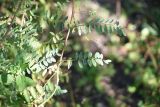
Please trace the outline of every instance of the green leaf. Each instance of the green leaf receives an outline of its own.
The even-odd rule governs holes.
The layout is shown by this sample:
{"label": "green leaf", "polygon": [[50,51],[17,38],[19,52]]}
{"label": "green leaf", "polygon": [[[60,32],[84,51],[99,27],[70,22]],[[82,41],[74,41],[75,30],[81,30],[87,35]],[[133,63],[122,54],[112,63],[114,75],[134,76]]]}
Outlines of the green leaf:
{"label": "green leaf", "polygon": [[92,66],[92,62],[89,58],[87,61],[89,66],[91,67]]}
{"label": "green leaf", "polygon": [[81,61],[83,58],[83,53],[81,51],[78,56]]}
{"label": "green leaf", "polygon": [[83,65],[81,61],[78,61],[78,64],[80,68],[83,68]]}
{"label": "green leaf", "polygon": [[23,93],[23,95],[25,99],[27,102],[28,103],[32,102],[31,101],[29,92],[26,90],[24,90]]}
{"label": "green leaf", "polygon": [[56,35],[56,39],[58,40],[62,40],[61,39],[59,35]]}
{"label": "green leaf", "polygon": [[53,62],[56,62],[56,59],[53,57],[52,57],[49,59]]}
{"label": "green leaf", "polygon": [[38,84],[37,83],[36,88],[37,90],[40,95],[44,95],[45,93],[42,86]]}
{"label": "green leaf", "polygon": [[100,58],[100,53],[98,52],[95,53],[95,58]]}
{"label": "green leaf", "polygon": [[99,57],[101,59],[103,59],[103,54],[100,54]]}
{"label": "green leaf", "polygon": [[111,23],[115,20],[111,19],[108,19],[110,20],[107,22]]}
{"label": "green leaf", "polygon": [[80,25],[78,28],[78,33],[80,37],[82,34],[82,30]]}
{"label": "green leaf", "polygon": [[122,29],[121,27],[117,27],[117,31],[120,36],[126,36],[126,35]]}
{"label": "green leaf", "polygon": [[91,58],[92,57],[92,53],[90,52],[88,52],[88,58]]}
{"label": "green leaf", "polygon": [[56,43],[57,41],[56,37],[53,37],[53,42]]}
{"label": "green leaf", "polygon": [[97,64],[96,61],[93,59],[91,59],[93,66],[95,66],[96,68]]}
{"label": "green leaf", "polygon": [[69,70],[72,65],[72,60],[67,60],[68,68]]}
{"label": "green leaf", "polygon": [[89,34],[92,30],[92,26],[90,24],[88,27],[88,32]]}
{"label": "green leaf", "polygon": [[96,27],[96,31],[99,33],[103,32],[102,31],[102,26],[101,25],[97,25]]}
{"label": "green leaf", "polygon": [[27,77],[23,76],[17,76],[16,79],[16,85],[18,90],[21,91],[22,91],[26,88],[30,86],[34,86],[35,84],[35,82],[31,79]]}
{"label": "green leaf", "polygon": [[57,88],[56,93],[55,91],[55,95],[60,95],[68,92],[67,91],[66,89],[61,89],[61,87],[60,86],[56,86]]}
{"label": "green leaf", "polygon": [[29,87],[28,89],[30,92],[31,96],[35,99],[36,99],[37,95],[36,91],[34,87]]}
{"label": "green leaf", "polygon": [[110,25],[108,25],[107,28],[107,33],[110,34],[112,33],[112,29]]}
{"label": "green leaf", "polygon": [[6,73],[0,75],[0,82],[6,85],[10,84],[10,83],[14,82],[14,76],[10,74],[4,74]]}
{"label": "green leaf", "polygon": [[129,86],[128,88],[128,92],[133,93],[136,91],[136,87],[134,86]]}
{"label": "green leaf", "polygon": [[108,64],[112,62],[110,59],[106,59],[108,60],[103,60],[105,64]]}
{"label": "green leaf", "polygon": [[95,60],[98,64],[103,65],[103,60],[101,59],[97,59],[99,58],[95,59]]}
{"label": "green leaf", "polygon": [[54,86],[52,82],[50,81],[49,80],[47,84],[50,91],[53,91],[54,90]]}

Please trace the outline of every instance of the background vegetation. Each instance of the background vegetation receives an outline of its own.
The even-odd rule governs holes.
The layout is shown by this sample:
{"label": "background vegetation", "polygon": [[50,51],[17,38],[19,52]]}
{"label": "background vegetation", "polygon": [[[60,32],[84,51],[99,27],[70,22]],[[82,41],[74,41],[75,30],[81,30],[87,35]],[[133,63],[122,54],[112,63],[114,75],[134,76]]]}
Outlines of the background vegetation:
{"label": "background vegetation", "polygon": [[[146,0],[76,0],[72,1],[58,0],[0,0],[0,7],[0,68],[0,103],[2,107],[11,106],[11,107],[32,106],[36,106],[42,104],[46,104],[46,107],[129,107],[160,107],[160,76],[159,72],[160,66],[160,12],[160,1]],[[52,69],[49,73],[44,72],[39,74],[32,75],[25,70],[28,68],[33,68],[33,63],[43,60],[43,57],[57,63],[52,66]],[[103,59],[102,61],[107,63],[107,65],[103,65],[101,61],[86,62],[82,59],[88,60],[89,52],[93,52],[93,58]],[[54,72],[57,66],[60,66],[60,74]],[[49,57],[45,55],[51,51],[54,57]],[[71,33],[66,43],[65,41],[67,36],[70,31]],[[38,95],[39,99],[34,101]],[[49,81],[48,81],[50,77],[54,77]],[[60,53],[64,51],[64,55]],[[54,75],[58,74],[58,78]],[[35,92],[35,88],[39,93]],[[50,95],[52,99],[48,99]],[[123,29],[118,26],[121,25]],[[113,61],[108,60],[104,59],[110,59]],[[25,94],[28,93],[29,97]]]}

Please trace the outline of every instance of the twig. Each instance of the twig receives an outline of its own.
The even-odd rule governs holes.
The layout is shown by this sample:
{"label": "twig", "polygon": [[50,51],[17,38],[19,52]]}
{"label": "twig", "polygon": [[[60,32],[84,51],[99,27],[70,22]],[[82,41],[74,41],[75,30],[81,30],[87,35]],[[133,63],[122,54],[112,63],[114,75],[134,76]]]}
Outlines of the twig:
{"label": "twig", "polygon": [[[57,79],[59,79],[59,69],[62,63],[64,53],[66,46],[67,48],[67,43],[70,33],[71,29],[69,28],[66,38],[65,37],[64,47],[61,53],[61,55],[58,66],[57,75]],[[72,12],[70,22],[71,23],[74,17],[74,0],[72,0]],[[59,83],[59,80],[58,81]],[[58,86],[58,83],[57,84]]]}
{"label": "twig", "polygon": [[[59,69],[62,63],[64,53],[66,46],[67,48],[67,43],[70,33],[71,29],[69,28],[66,38],[65,37],[64,47],[61,53],[61,55],[58,66],[57,75],[57,86],[59,83],[59,72],[60,74]],[[74,0],[72,0],[72,12],[70,22],[71,23],[74,17]],[[54,94],[53,93],[53,95],[54,95]]]}
{"label": "twig", "polygon": [[[60,63],[61,63],[62,59],[63,59],[64,51],[67,45],[67,41],[69,37],[71,29],[69,29],[64,43],[64,47],[62,51],[60,59]],[[74,0],[72,0],[72,12],[70,22],[71,23],[74,17]],[[61,65],[62,64],[60,64],[60,65]]]}
{"label": "twig", "polygon": [[148,50],[147,51],[153,63],[154,68],[157,70],[158,69],[158,65],[156,59],[153,54],[149,45],[147,43],[147,48]]}
{"label": "twig", "polygon": [[121,12],[121,0],[116,0],[116,14],[117,20],[120,16]]}
{"label": "twig", "polygon": [[48,100],[50,100],[53,96],[55,93],[57,89],[57,86],[56,86],[52,94],[42,103],[37,107],[43,107],[46,102],[48,102]]}
{"label": "twig", "polygon": [[[69,28],[66,38],[65,37],[64,47],[61,53],[61,55],[58,66],[57,67],[56,73],[57,79],[56,85],[60,84],[59,83],[59,75],[60,71],[59,73],[60,70],[59,70],[62,63],[64,53],[66,46],[67,48],[67,43],[71,30],[70,28]],[[56,86],[52,94],[42,103],[37,107],[39,107],[43,106],[47,101],[48,103],[48,99],[49,101],[53,96],[55,93],[57,89],[57,88]],[[74,17],[74,0],[72,0],[72,10],[71,19],[70,21],[71,23]],[[54,75],[52,75],[50,79],[53,78]]]}

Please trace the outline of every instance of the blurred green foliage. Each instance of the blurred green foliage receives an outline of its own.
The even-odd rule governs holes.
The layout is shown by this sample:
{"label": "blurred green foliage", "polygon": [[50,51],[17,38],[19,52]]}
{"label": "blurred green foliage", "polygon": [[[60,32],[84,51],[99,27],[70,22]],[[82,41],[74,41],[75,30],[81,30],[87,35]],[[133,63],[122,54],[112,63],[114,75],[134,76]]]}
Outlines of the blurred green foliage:
{"label": "blurred green foliage", "polygon": [[[94,34],[87,35],[89,40],[93,40],[93,45],[94,49],[92,49],[92,45],[86,46],[84,39],[78,44],[84,44],[80,50],[88,50],[88,48],[93,51],[100,50],[105,53],[104,57],[109,57],[112,61],[112,63],[103,68],[87,68],[80,70],[76,67],[73,69],[80,72],[78,73],[72,73],[71,81],[77,80],[76,75],[80,75],[79,78],[80,83],[78,82],[73,82],[75,101],[76,103],[80,103],[81,106],[87,107],[91,106],[96,107],[159,107],[160,103],[159,81],[160,79],[159,71],[160,67],[160,45],[159,32],[160,30],[159,25],[160,23],[157,18],[160,17],[159,13],[159,1],[143,0],[133,0],[121,0],[121,10],[120,23],[124,23],[125,30],[127,37],[120,37],[116,35],[112,35],[98,34],[98,37],[96,38],[97,34],[93,33]],[[96,16],[107,16],[109,11],[110,17],[114,16],[116,1],[109,0],[105,1],[101,0],[95,0],[91,1],[85,1],[84,3],[78,2],[80,7],[83,6],[88,10],[93,9],[96,11]],[[102,39],[99,44],[96,42],[100,36],[104,36],[106,39],[106,43],[104,44]],[[97,45],[101,44],[105,46],[101,49],[98,45],[96,48],[95,44]],[[81,96],[83,98],[79,101],[77,96]],[[80,8],[80,12],[81,11],[85,10]],[[102,14],[100,13],[103,8]],[[84,87],[89,87],[88,89]],[[88,93],[92,93],[91,95]]]}

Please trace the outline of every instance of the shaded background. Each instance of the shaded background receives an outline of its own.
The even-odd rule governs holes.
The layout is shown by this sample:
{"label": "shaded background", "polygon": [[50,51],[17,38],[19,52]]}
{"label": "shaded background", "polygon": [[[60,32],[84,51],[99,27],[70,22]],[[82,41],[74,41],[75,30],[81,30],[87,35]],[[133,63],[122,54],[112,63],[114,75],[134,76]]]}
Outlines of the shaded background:
{"label": "shaded background", "polygon": [[112,61],[112,63],[104,67],[92,68],[86,67],[83,69],[79,69],[76,65],[72,67],[70,74],[69,72],[70,81],[67,86],[69,93],[56,98],[57,101],[55,105],[64,107],[62,106],[93,107],[160,107],[160,89],[159,91],[160,76],[159,72],[160,66],[160,41],[159,37],[160,31],[160,7],[160,2],[156,0],[82,0],[84,1],[78,0],[76,3],[75,17],[82,21],[87,18],[87,11],[91,11],[99,17],[117,19],[124,28],[127,36],[126,37],[122,37],[115,35],[109,35],[99,34],[95,32],[87,35],[88,41],[82,36],[79,43],[75,42],[71,47],[76,50],[91,50],[92,52],[99,51],[103,53],[106,58],[110,58]]}

